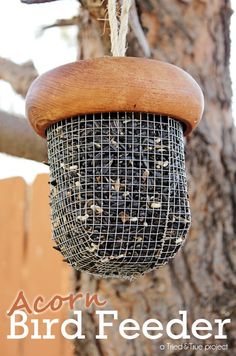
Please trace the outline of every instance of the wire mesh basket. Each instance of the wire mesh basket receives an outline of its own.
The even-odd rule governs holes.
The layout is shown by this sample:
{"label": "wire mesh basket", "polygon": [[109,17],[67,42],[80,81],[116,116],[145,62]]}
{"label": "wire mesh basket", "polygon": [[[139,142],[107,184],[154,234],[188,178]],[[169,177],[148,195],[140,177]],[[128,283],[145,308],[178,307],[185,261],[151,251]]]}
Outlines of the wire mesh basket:
{"label": "wire mesh basket", "polygon": [[181,123],[166,116],[138,113],[121,113],[117,112],[76,117],[55,123],[47,131],[47,135],[50,170],[52,222],[53,226],[53,238],[64,257],[75,269],[84,270],[97,275],[130,278],[166,264],[177,252],[185,240],[190,224],[190,213],[187,192],[184,153],[183,128]]}
{"label": "wire mesh basket", "polygon": [[130,279],[166,264],[177,252],[185,241],[190,225],[190,214],[186,182],[183,136],[191,133],[201,119],[204,106],[203,94],[199,86],[191,76],[180,68],[166,63],[142,58],[122,57],[104,58],[74,62],[54,69],[40,76],[32,85],[27,95],[26,102],[27,115],[35,131],[42,137],[47,137],[50,169],[50,200],[52,216],[53,238],[64,259],[76,269],[105,277],[117,277]]}

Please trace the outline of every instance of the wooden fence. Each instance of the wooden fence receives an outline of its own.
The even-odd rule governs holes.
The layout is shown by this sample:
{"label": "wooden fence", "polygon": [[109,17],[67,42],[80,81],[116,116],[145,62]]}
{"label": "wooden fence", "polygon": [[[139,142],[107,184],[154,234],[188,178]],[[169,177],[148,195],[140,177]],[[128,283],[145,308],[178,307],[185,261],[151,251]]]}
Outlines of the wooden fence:
{"label": "wooden fence", "polygon": [[[47,175],[39,175],[31,186],[27,185],[22,178],[13,178],[0,181],[0,279],[1,283],[0,294],[0,356],[72,356],[73,345],[61,336],[59,326],[53,326],[53,333],[57,335],[55,340],[32,340],[28,337],[20,340],[6,340],[9,333],[10,321],[6,314],[20,290],[24,291],[30,303],[39,295],[44,296],[47,301],[56,294],[67,295],[72,287],[72,271],[62,260],[62,256],[52,248],[51,233],[50,229],[48,196],[49,192]],[[46,312],[37,316],[41,320],[47,318],[58,318],[62,321],[67,318],[68,309],[65,308],[59,312]]]}

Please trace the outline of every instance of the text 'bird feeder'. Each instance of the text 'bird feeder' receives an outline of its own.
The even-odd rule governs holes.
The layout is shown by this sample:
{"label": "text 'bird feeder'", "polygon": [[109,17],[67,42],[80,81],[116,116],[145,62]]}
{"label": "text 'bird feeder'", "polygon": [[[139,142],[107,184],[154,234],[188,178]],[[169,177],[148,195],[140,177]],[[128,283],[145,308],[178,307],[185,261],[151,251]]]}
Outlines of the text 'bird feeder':
{"label": "text 'bird feeder'", "polygon": [[130,278],[164,265],[172,258],[183,244],[190,226],[190,214],[187,190],[184,154],[184,136],[190,133],[200,121],[203,110],[203,96],[200,88],[191,76],[179,68],[166,63],[146,59],[126,57],[106,58],[81,61],[59,67],[39,77],[32,85],[27,96],[27,114],[34,129],[40,135],[47,138],[50,169],[50,197],[52,213],[53,237],[57,246],[66,260],[76,269],[89,272],[99,276]]}

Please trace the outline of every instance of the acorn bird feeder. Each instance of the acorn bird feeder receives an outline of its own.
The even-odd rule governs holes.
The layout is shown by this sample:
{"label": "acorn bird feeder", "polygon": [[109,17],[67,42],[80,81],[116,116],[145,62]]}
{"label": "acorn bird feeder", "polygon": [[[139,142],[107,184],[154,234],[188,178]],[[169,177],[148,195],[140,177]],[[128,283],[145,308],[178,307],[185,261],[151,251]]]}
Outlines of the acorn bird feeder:
{"label": "acorn bird feeder", "polygon": [[81,61],[62,66],[42,75],[32,85],[27,96],[27,115],[34,129],[39,135],[47,138],[50,170],[50,200],[52,215],[53,237],[57,246],[66,260],[76,269],[107,277],[131,278],[161,266],[174,256],[184,242],[190,226],[190,213],[187,190],[184,155],[184,135],[191,133],[201,119],[203,108],[203,96],[200,88],[191,76],[176,66],[154,60],[126,57],[107,57],[98,59]]}

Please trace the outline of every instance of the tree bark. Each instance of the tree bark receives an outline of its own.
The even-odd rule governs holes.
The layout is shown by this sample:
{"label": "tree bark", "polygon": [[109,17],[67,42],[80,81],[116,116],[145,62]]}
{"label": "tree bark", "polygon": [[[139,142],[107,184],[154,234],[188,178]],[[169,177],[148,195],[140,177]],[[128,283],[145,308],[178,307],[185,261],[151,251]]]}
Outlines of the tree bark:
{"label": "tree bark", "polygon": [[[148,274],[132,283],[115,280],[96,279],[84,273],[76,273],[75,283],[77,291],[97,293],[109,301],[107,309],[118,310],[120,318],[133,318],[141,324],[149,318],[156,318],[165,323],[169,320],[177,317],[180,310],[188,310],[189,326],[195,319],[205,318],[213,322],[215,318],[232,318],[232,323],[227,328],[229,350],[223,354],[228,355],[236,354],[236,238],[236,224],[235,220],[236,212],[236,134],[231,111],[231,85],[229,73],[229,60],[230,50],[229,27],[231,12],[229,0],[208,1],[202,0],[175,0],[171,1],[161,0],[138,0],[137,4],[138,14],[150,48],[153,58],[173,63],[185,69],[198,81],[204,92],[206,104],[204,117],[199,127],[187,141],[186,152],[187,171],[189,178],[189,189],[192,214],[192,226],[187,242],[182,251],[173,261],[163,268]],[[117,329],[108,336],[108,340],[95,340],[94,336],[98,327],[93,309],[84,311],[86,340],[79,340],[76,344],[76,355],[115,355],[166,355],[171,353],[159,349],[160,342],[140,337],[132,341],[127,341],[120,337]],[[129,44],[128,55],[138,56],[143,55],[139,42],[132,31],[129,35]],[[199,351],[174,351],[173,355],[204,355]],[[208,343],[218,344],[220,342],[211,338]],[[200,343],[197,339],[191,338],[194,343]],[[161,343],[170,341],[170,339],[162,339]]]}

